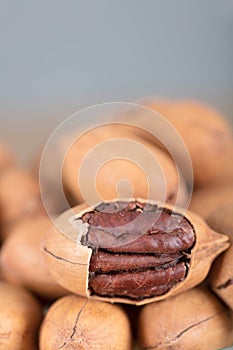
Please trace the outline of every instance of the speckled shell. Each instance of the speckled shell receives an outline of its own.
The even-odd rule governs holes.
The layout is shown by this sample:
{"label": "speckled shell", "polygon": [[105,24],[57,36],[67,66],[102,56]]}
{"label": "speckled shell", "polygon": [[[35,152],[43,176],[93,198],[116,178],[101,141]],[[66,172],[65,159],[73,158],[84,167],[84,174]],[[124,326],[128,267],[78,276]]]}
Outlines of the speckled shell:
{"label": "speckled shell", "polygon": [[[214,259],[223,251],[229,247],[228,237],[211,230],[200,217],[190,212],[185,213],[179,209],[174,211],[184,215],[193,227],[196,237],[196,243],[192,250],[191,260],[188,274],[185,280],[179,283],[167,293],[161,296],[148,298],[138,301],[123,297],[110,298],[91,295],[88,289],[89,267],[90,260],[92,253],[92,249],[80,244],[81,236],[87,231],[87,227],[77,226],[74,225],[74,218],[79,218],[85,213],[94,209],[83,204],[65,212],[57,219],[56,226],[60,228],[55,228],[47,233],[42,243],[42,249],[51,272],[57,281],[64,287],[72,292],[85,297],[112,302],[116,302],[139,305],[147,304],[154,301],[161,300],[191,288],[200,283],[206,276]],[[160,206],[160,202],[150,201],[148,202]],[[173,209],[168,204],[164,208]],[[146,200],[138,199],[142,204]]]}

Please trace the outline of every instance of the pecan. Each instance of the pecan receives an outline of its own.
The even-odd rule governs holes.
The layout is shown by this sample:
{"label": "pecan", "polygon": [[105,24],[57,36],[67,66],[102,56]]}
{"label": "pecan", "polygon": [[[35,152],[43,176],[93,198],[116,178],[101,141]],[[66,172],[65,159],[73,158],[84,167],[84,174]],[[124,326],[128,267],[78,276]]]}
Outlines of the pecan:
{"label": "pecan", "polygon": [[166,205],[162,206],[159,202],[139,200],[117,201],[104,202],[93,208],[82,205],[62,214],[57,221],[57,226],[61,231],[57,229],[47,233],[43,246],[46,259],[49,265],[51,272],[59,283],[67,289],[80,295],[102,300],[113,301],[135,304],[145,304],[151,301],[163,299],[178,292],[189,289],[201,282],[206,276],[215,257],[228,247],[228,237],[212,230],[203,222],[201,218],[190,212],[184,212]]}
{"label": "pecan", "polygon": [[54,349],[59,350],[102,350],[106,349],[111,350],[132,350],[132,338],[129,320],[123,308],[118,305],[113,305],[98,301],[90,300],[73,295],[69,295],[59,299],[49,308],[41,326],[39,341],[39,349],[42,350]]}
{"label": "pecan", "polygon": [[197,287],[169,299],[147,305],[140,310],[138,326],[138,337],[142,350],[155,350],[174,349],[178,350],[182,349],[187,350],[199,349],[203,350],[218,349],[222,349],[233,344],[232,317],[229,309],[207,289]]}
{"label": "pecan", "polygon": [[232,221],[233,213],[233,202],[212,212],[208,219],[208,223],[213,229],[218,230],[224,234],[226,234],[229,236],[231,244],[230,248],[216,259],[212,265],[210,273],[208,277],[209,283],[212,289],[223,302],[233,311],[233,243],[233,219]]}

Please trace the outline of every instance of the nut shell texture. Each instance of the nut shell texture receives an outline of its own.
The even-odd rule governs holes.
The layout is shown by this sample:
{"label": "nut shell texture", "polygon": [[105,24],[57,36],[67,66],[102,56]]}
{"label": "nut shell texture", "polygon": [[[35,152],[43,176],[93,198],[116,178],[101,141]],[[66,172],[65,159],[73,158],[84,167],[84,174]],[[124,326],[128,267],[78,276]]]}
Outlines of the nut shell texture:
{"label": "nut shell texture", "polygon": [[139,317],[139,337],[141,346],[143,350],[162,350],[166,349],[183,350],[190,350],[194,349],[207,350],[216,350],[233,344],[232,317],[229,310],[209,291],[199,287],[163,301],[147,305],[143,308]]}
{"label": "nut shell texture", "polygon": [[42,309],[37,300],[26,290],[20,287],[13,286],[5,282],[0,282],[0,308],[1,312],[0,329],[0,349],[3,350],[9,349],[20,350],[38,350],[37,339],[40,323],[42,319]]}
{"label": "nut shell texture", "polygon": [[42,325],[40,336],[40,350],[53,350],[62,349],[66,350],[70,349],[81,350],[107,350],[131,350],[131,333],[129,321],[124,311],[118,306],[97,301],[93,301],[73,295],[69,295],[59,300],[52,305],[48,312]]}

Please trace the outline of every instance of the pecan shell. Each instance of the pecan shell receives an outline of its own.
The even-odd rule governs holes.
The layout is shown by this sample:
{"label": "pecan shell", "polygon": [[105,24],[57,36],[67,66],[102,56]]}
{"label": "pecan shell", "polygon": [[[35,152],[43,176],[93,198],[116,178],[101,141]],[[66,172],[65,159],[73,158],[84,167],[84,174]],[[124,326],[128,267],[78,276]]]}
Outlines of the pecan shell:
{"label": "pecan shell", "polygon": [[175,209],[168,205],[163,205],[158,202],[139,199],[104,202],[94,207],[88,207],[84,204],[76,207],[64,213],[57,219],[56,228],[48,232],[43,242],[42,248],[52,274],[61,285],[72,292],[86,297],[113,302],[119,302],[140,305],[148,303],[152,301],[161,300],[193,287],[203,281],[207,274],[214,259],[229,246],[228,237],[211,230],[200,217],[193,213]]}

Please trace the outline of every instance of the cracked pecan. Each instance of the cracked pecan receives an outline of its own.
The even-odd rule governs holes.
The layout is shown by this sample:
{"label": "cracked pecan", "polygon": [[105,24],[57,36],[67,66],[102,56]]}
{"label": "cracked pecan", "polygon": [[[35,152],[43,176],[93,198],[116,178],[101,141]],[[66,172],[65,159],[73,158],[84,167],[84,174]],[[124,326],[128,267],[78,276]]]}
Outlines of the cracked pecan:
{"label": "cracked pecan", "polygon": [[224,348],[233,344],[232,316],[229,309],[225,306],[208,290],[197,287],[186,292],[165,300],[147,305],[141,311],[139,317],[138,334],[142,350],[184,349],[187,350],[200,349],[204,350]]}
{"label": "cracked pecan", "polygon": [[80,295],[103,300],[135,304],[143,304],[162,299],[188,289],[200,283],[206,276],[215,257],[228,247],[228,237],[209,229],[199,217],[192,213],[185,213],[180,210],[172,211],[172,206],[162,206],[158,202],[138,200],[130,200],[128,201],[111,201],[102,203],[94,208],[88,208],[84,205],[76,207],[60,216],[57,221],[57,226],[61,231],[56,229],[48,233],[43,244],[43,250],[51,271],[59,283],[67,289]]}
{"label": "cracked pecan", "polygon": [[121,307],[117,305],[113,305],[103,302],[90,300],[73,295],[69,295],[58,300],[51,306],[42,324],[40,335],[40,350],[55,349],[61,349],[65,350],[72,349],[95,350],[96,349],[127,350],[131,349],[132,339],[129,320]]}

